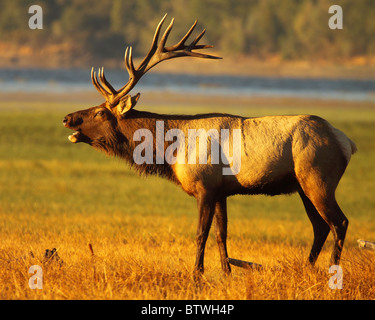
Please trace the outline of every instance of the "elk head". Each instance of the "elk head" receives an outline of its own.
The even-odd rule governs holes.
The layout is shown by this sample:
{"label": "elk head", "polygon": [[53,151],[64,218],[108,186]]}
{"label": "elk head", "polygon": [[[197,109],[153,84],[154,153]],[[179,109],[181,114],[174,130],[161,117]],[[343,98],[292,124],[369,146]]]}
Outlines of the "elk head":
{"label": "elk head", "polygon": [[116,136],[113,135],[117,126],[118,121],[124,118],[127,112],[129,112],[136,104],[141,94],[139,93],[132,97],[128,95],[120,99],[114,108],[110,107],[108,101],[98,106],[84,110],[75,112],[66,116],[63,120],[63,124],[68,128],[75,130],[76,132],[68,137],[72,143],[84,142],[94,146],[96,146],[107,143]]}
{"label": "elk head", "polygon": [[127,47],[125,53],[125,65],[129,75],[129,80],[121,89],[115,90],[111,84],[106,80],[104,73],[104,68],[100,68],[97,74],[92,67],[91,74],[92,84],[105,99],[105,102],[98,106],[70,114],[63,119],[63,123],[66,127],[76,131],[75,133],[69,136],[69,140],[74,143],[83,142],[107,151],[115,146],[112,144],[121,141],[121,131],[117,129],[119,122],[127,118],[126,117],[136,104],[140,96],[139,93],[132,97],[128,94],[146,72],[159,63],[165,60],[180,57],[193,57],[213,59],[220,59],[220,57],[199,53],[192,50],[200,49],[213,48],[209,45],[199,45],[198,41],[204,36],[205,29],[188,45],[184,44],[193,31],[198,21],[196,21],[182,39],[176,44],[170,47],[165,47],[166,42],[174,23],[174,18],[165,31],[159,43],[158,40],[161,28],[167,15],[165,15],[159,23],[155,32],[150,50],[137,69],[134,67],[132,55],[132,47]]}

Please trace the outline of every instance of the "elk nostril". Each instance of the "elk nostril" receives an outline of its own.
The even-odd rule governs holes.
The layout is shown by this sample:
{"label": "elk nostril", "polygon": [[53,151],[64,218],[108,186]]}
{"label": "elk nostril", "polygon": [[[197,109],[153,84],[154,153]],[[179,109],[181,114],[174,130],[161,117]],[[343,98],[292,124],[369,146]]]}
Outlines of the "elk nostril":
{"label": "elk nostril", "polygon": [[68,121],[68,118],[66,117],[64,117],[63,122],[64,125],[66,125]]}
{"label": "elk nostril", "polygon": [[83,120],[80,116],[77,120],[76,118],[75,125],[77,126],[81,125],[83,122]]}

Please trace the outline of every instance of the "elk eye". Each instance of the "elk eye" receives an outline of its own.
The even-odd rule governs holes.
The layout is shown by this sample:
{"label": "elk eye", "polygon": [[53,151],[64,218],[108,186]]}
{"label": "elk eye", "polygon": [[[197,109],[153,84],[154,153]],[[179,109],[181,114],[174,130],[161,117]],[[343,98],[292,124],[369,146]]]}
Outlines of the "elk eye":
{"label": "elk eye", "polygon": [[102,116],[106,113],[103,111],[99,111],[95,114],[95,118],[97,116]]}

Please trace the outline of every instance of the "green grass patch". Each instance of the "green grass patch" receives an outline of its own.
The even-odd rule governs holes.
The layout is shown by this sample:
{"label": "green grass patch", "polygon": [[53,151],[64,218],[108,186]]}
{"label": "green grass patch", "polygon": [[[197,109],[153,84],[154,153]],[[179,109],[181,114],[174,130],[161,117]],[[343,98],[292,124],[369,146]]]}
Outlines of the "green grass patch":
{"label": "green grass patch", "polygon": [[[66,140],[71,131],[63,127],[62,120],[64,115],[77,109],[75,104],[34,103],[13,105],[0,103],[0,209],[4,214],[35,213],[41,216],[58,214],[65,215],[76,213],[87,214],[120,212],[124,214],[133,214],[149,216],[170,215],[178,217],[182,215],[197,216],[195,199],[189,197],[178,187],[158,177],[139,177],[121,160],[108,157],[83,144],[75,145]],[[341,110],[326,108],[305,109],[255,108],[233,107],[233,113],[251,116],[274,114],[313,113],[325,118],[338,128],[342,130],[357,143],[359,151],[353,158],[337,190],[337,197],[342,208],[349,218],[370,221],[374,218],[375,194],[375,110],[367,109],[362,110],[348,109]],[[302,204],[298,196],[267,197],[263,196],[236,196],[229,200],[229,217],[248,219],[264,219],[284,221],[307,220]],[[210,112],[209,108],[190,107],[185,109],[180,107],[176,112],[183,113]],[[159,112],[174,113],[176,108],[164,108]],[[214,111],[224,111],[218,107]]]}

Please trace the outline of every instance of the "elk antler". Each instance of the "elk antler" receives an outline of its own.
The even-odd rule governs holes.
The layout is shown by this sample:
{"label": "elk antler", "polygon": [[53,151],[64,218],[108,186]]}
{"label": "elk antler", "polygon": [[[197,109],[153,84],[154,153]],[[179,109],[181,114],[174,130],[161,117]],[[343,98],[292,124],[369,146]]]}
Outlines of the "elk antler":
{"label": "elk antler", "polygon": [[104,75],[104,68],[99,68],[97,77],[93,67],[91,71],[91,78],[94,86],[103,96],[109,104],[112,109],[119,101],[123,97],[134,88],[135,85],[146,72],[159,63],[165,60],[180,57],[184,57],[188,56],[193,57],[213,59],[222,59],[220,57],[194,52],[191,50],[211,48],[214,46],[208,45],[198,45],[199,40],[204,36],[206,30],[204,30],[192,41],[190,45],[185,45],[186,41],[193,31],[198,21],[195,22],[183,38],[176,44],[170,47],[165,47],[166,42],[174,23],[174,18],[165,31],[158,45],[158,41],[160,30],[167,15],[166,13],[159,23],[156,29],[150,50],[137,69],[134,67],[132,55],[132,47],[127,47],[125,53],[125,65],[129,75],[129,80],[120,90],[116,91],[106,79]]}

